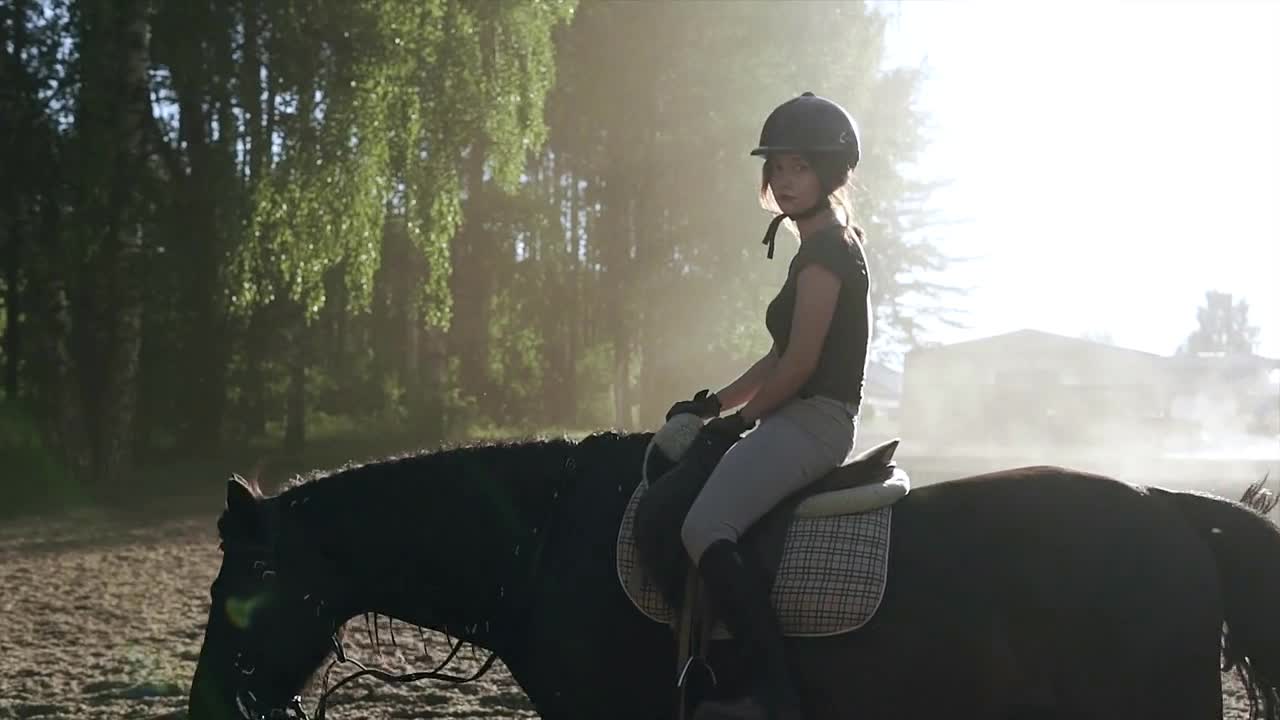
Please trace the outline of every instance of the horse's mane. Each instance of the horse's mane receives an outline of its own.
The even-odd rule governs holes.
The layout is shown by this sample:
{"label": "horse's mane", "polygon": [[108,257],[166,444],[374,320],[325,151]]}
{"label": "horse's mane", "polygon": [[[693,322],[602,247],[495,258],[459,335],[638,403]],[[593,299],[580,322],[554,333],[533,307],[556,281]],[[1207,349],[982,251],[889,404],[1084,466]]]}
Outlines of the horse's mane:
{"label": "horse's mane", "polygon": [[[573,466],[579,473],[590,474],[616,469],[620,459],[642,452],[653,433],[600,431],[577,441],[568,437],[530,437],[449,444],[434,448],[413,450],[364,461],[353,461],[334,468],[312,470],[285,480],[275,495],[268,495],[262,490],[255,473],[249,480],[235,474],[234,479],[245,485],[252,497],[261,502],[306,502],[321,485],[365,487],[374,482],[385,481],[426,485],[432,478],[455,476],[473,467],[507,467],[516,475],[536,479],[560,475],[568,467]],[[239,521],[224,510],[217,522],[219,540],[244,533]]]}
{"label": "horse's mane", "polygon": [[[601,431],[578,440],[563,436],[552,437],[536,436],[498,440],[448,443],[437,447],[412,450],[295,475],[281,484],[276,496],[283,497],[303,491],[312,484],[328,480],[343,480],[360,481],[371,475],[390,473],[429,477],[436,471],[473,463],[494,464],[503,463],[530,469],[545,464],[562,464],[570,455],[580,464],[595,466],[606,464],[625,448],[642,448],[653,434],[648,432],[627,432]],[[267,499],[256,480],[246,482],[255,497]]]}

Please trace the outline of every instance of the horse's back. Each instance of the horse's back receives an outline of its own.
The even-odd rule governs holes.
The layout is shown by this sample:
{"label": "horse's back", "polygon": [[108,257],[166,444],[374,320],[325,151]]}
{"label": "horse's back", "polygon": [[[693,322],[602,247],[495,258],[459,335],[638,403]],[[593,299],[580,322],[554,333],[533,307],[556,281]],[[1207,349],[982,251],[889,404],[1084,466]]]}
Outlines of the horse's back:
{"label": "horse's back", "polygon": [[[1182,582],[1182,568],[1191,556],[1201,560],[1209,558],[1197,535],[1163,498],[1149,494],[1143,487],[1102,475],[1053,466],[1031,466],[977,475],[918,488],[900,503],[895,514],[894,546],[899,550],[893,570],[910,575],[914,563],[934,566],[941,556],[955,563],[944,576],[984,597],[1053,607],[1093,588],[1110,596],[1100,601],[1112,608],[1132,586]],[[1017,597],[1019,592],[1032,593],[1040,597]]]}
{"label": "horse's back", "polygon": [[921,702],[916,676],[942,680],[957,705],[985,715],[1008,705],[1093,706],[1101,694],[1114,693],[1116,707],[1138,707],[1134,688],[1111,687],[1106,674],[1130,664],[1116,676],[1130,678],[1153,669],[1153,658],[1178,655],[1190,634],[1216,654],[1216,635],[1221,623],[1214,566],[1196,535],[1167,503],[1138,486],[1095,474],[1039,465],[978,475],[916,488],[895,506],[888,583],[880,610],[868,626],[827,646],[825,653],[836,649],[868,676],[865,685],[846,672],[842,691],[856,707],[859,695],[890,716],[913,716],[907,709]]}

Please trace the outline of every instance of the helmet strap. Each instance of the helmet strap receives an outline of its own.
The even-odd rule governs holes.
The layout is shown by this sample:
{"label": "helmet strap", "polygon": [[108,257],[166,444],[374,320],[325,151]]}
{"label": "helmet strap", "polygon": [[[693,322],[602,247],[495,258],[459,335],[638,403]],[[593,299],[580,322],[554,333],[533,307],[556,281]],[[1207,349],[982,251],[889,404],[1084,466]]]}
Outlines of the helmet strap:
{"label": "helmet strap", "polygon": [[767,255],[768,259],[773,259],[776,234],[779,226],[785,219],[804,220],[815,216],[831,207],[829,196],[824,194],[821,200],[809,209],[795,214],[789,214],[783,213],[776,216],[771,222],[761,243],[768,246]]}

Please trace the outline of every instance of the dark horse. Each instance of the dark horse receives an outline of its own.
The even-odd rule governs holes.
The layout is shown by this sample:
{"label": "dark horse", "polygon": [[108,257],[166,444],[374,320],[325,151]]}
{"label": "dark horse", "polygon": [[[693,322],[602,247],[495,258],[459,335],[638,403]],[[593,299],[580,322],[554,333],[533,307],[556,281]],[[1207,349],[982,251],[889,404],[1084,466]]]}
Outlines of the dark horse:
{"label": "dark horse", "polygon": [[[1280,680],[1280,532],[1252,507],[1211,496],[1139,487],[1089,473],[1031,466],[917,488],[896,506],[887,591],[876,617],[856,632],[825,638],[791,640],[789,656],[815,718],[1048,718],[1203,720],[1222,717],[1220,654],[1226,625],[1226,660],[1240,670],[1266,718],[1278,717],[1274,701]],[[218,526],[224,553],[190,694],[190,720],[277,716],[329,656],[345,620],[374,612],[449,634],[497,653],[543,719],[670,718],[675,707],[673,641],[669,629],[640,615],[621,590],[615,569],[615,541],[622,511],[636,483],[650,434],[603,434],[575,442],[560,439],[456,448],[386,460],[316,476],[268,498],[234,478]]]}

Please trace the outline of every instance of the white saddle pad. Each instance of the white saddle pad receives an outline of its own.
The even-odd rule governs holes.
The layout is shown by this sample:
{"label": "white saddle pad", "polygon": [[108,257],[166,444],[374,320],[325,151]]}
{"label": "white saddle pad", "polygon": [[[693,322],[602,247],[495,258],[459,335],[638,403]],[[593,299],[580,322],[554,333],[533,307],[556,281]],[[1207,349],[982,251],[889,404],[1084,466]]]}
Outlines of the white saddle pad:
{"label": "white saddle pad", "polygon": [[[787,532],[771,597],[785,635],[810,637],[837,635],[858,629],[870,620],[880,605],[886,583],[893,507],[889,505],[865,512],[821,517],[795,517]],[[634,519],[637,506],[649,484],[643,480],[633,493],[623,516],[617,542],[617,572],[624,590],[637,609],[657,623],[671,624],[675,621],[674,613],[639,563],[634,540]]]}

